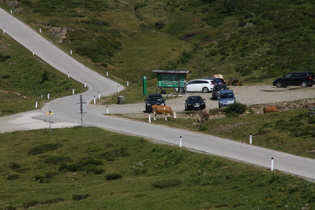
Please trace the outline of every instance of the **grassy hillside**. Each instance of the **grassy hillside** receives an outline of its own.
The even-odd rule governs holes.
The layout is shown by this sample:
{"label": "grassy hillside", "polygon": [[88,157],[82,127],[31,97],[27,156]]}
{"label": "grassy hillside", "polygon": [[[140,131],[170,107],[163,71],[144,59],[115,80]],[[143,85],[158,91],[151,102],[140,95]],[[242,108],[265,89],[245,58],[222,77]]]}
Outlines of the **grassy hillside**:
{"label": "grassy hillside", "polygon": [[247,0],[190,0],[174,1],[162,0],[158,1],[150,0],[142,1],[138,0],[118,1],[99,0],[86,2],[82,0],[55,1],[43,0],[24,0],[13,6],[4,6],[14,10],[15,14],[28,22],[35,28],[45,28],[48,34],[51,26],[67,28],[68,32],[61,46],[68,50],[72,49],[88,61],[95,63],[101,72],[107,70],[123,80],[129,80],[134,83],[141,81],[141,77],[145,75],[149,78],[155,78],[150,72],[154,69],[178,69],[193,70],[188,79],[207,76],[217,73],[222,73],[227,79],[236,77],[249,82],[269,82],[274,78],[288,71],[305,70],[313,70],[314,62],[314,29],[313,12],[315,8],[315,2],[298,0],[261,1]]}
{"label": "grassy hillside", "polygon": [[95,128],[72,128],[70,129],[54,129],[51,134],[48,129],[32,131],[1,134],[1,149],[0,172],[1,196],[0,209],[7,209],[161,209],[209,209],[213,208],[266,209],[288,208],[292,209],[311,208],[315,207],[315,184],[302,179],[278,172],[255,167],[203,154],[194,153],[181,148],[150,143],[142,138],[117,134]]}
{"label": "grassy hillside", "polygon": [[85,90],[84,86],[80,83],[68,78],[47,64],[17,43],[5,34],[1,33],[0,36],[0,89],[0,116],[8,115],[30,110],[35,109],[35,102],[38,101],[40,108],[47,100],[47,95],[50,94],[50,100],[58,98],[63,96],[72,94],[72,89],[75,89],[76,93],[81,92]]}

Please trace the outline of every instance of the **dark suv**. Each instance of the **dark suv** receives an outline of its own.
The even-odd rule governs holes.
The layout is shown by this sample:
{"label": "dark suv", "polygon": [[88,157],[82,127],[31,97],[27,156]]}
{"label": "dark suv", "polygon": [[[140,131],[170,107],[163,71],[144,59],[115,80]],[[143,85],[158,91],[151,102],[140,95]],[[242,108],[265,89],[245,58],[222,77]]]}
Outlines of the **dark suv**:
{"label": "dark suv", "polygon": [[227,84],[217,84],[213,86],[212,94],[212,98],[210,99],[218,99],[219,93],[219,92],[223,90],[228,90],[229,88],[225,85]]}
{"label": "dark suv", "polygon": [[165,105],[165,101],[161,94],[149,94],[147,98],[145,100],[145,111],[148,112],[152,112],[152,105],[156,105],[154,104],[161,105]]}
{"label": "dark suv", "polygon": [[299,72],[292,72],[287,74],[282,77],[279,78],[275,80],[274,79],[273,86],[280,88],[280,87],[295,86],[309,87],[313,86],[314,83],[315,85],[315,79],[314,74],[313,72],[301,71]]}

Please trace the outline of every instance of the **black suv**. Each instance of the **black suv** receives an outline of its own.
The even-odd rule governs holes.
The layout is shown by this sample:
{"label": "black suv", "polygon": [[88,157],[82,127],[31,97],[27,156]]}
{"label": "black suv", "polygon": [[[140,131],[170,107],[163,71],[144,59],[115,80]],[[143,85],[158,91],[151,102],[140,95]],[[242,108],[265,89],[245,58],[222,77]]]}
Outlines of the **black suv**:
{"label": "black suv", "polygon": [[165,105],[165,101],[162,96],[161,94],[149,94],[147,98],[146,100],[145,98],[145,111],[148,112],[152,112],[152,105],[158,104],[156,105]]}
{"label": "black suv", "polygon": [[273,81],[273,86],[275,86],[279,88],[282,87],[293,86],[312,87],[314,83],[315,85],[315,79],[314,74],[313,72],[301,71],[299,72],[292,72],[285,75]]}
{"label": "black suv", "polygon": [[226,84],[217,84],[213,86],[212,93],[212,98],[210,99],[218,99],[219,93],[219,91],[226,90],[228,90],[229,89]]}

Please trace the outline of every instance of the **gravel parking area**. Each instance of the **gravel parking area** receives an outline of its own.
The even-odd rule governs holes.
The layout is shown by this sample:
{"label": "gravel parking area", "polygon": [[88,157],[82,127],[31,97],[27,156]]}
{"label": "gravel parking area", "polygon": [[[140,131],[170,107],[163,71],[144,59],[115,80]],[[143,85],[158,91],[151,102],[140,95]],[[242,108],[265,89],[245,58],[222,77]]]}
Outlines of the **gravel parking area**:
{"label": "gravel parking area", "polygon": [[[259,104],[266,104],[287,101],[293,101],[303,99],[315,99],[315,87],[307,88],[296,87],[292,88],[277,88],[270,86],[231,86],[230,88],[235,92],[238,102],[248,105]],[[28,130],[33,129],[48,128],[49,125],[47,116],[43,116],[43,113],[39,110],[35,110],[30,112],[0,118],[0,133],[16,131],[17,130]],[[106,114],[108,109],[109,114],[119,114],[131,117],[132,118],[143,118],[147,117],[147,113],[144,113],[144,102],[140,103],[134,104],[112,104],[107,107],[104,105],[98,105],[90,104],[87,113],[91,112],[101,114]],[[168,97],[166,104],[172,108],[176,112],[183,112],[185,100],[188,95],[200,95],[205,99],[207,108],[212,109],[218,108],[218,100],[210,100],[211,96],[211,93],[189,93],[186,95],[182,95],[176,98]],[[55,122],[52,124],[52,128],[61,128],[78,126],[80,123],[57,122],[53,115],[52,118]],[[40,119],[36,116],[40,116],[46,120]]]}
{"label": "gravel parking area", "polygon": [[[278,88],[268,85],[264,86],[230,86],[229,88],[235,92],[237,102],[248,105],[259,104],[266,104],[279,102],[286,101],[295,101],[295,100],[315,98],[315,86],[306,88],[298,87],[282,88]],[[170,106],[175,112],[180,112],[184,111],[185,98],[190,95],[199,95],[206,100],[206,108],[213,109],[218,108],[218,100],[211,100],[211,93],[188,93],[185,95],[181,95],[175,98],[169,97],[166,101],[166,105]],[[130,114],[143,113],[144,107],[144,103],[138,103],[136,104],[114,104],[108,105],[108,112],[111,114]],[[89,111],[101,113],[106,115],[106,106],[102,105],[95,105],[91,104],[89,107]]]}

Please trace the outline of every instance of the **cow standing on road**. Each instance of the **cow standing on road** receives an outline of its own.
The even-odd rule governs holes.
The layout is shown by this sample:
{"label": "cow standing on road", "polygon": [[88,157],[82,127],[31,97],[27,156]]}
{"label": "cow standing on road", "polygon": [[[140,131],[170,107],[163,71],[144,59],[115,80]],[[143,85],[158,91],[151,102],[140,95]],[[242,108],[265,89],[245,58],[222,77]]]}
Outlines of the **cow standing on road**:
{"label": "cow standing on road", "polygon": [[152,105],[152,108],[154,120],[156,120],[156,115],[159,114],[159,115],[164,114],[165,118],[165,121],[167,121],[167,117],[170,116],[172,116],[175,120],[176,118],[176,113],[172,111],[172,110],[169,106],[163,105]]}

